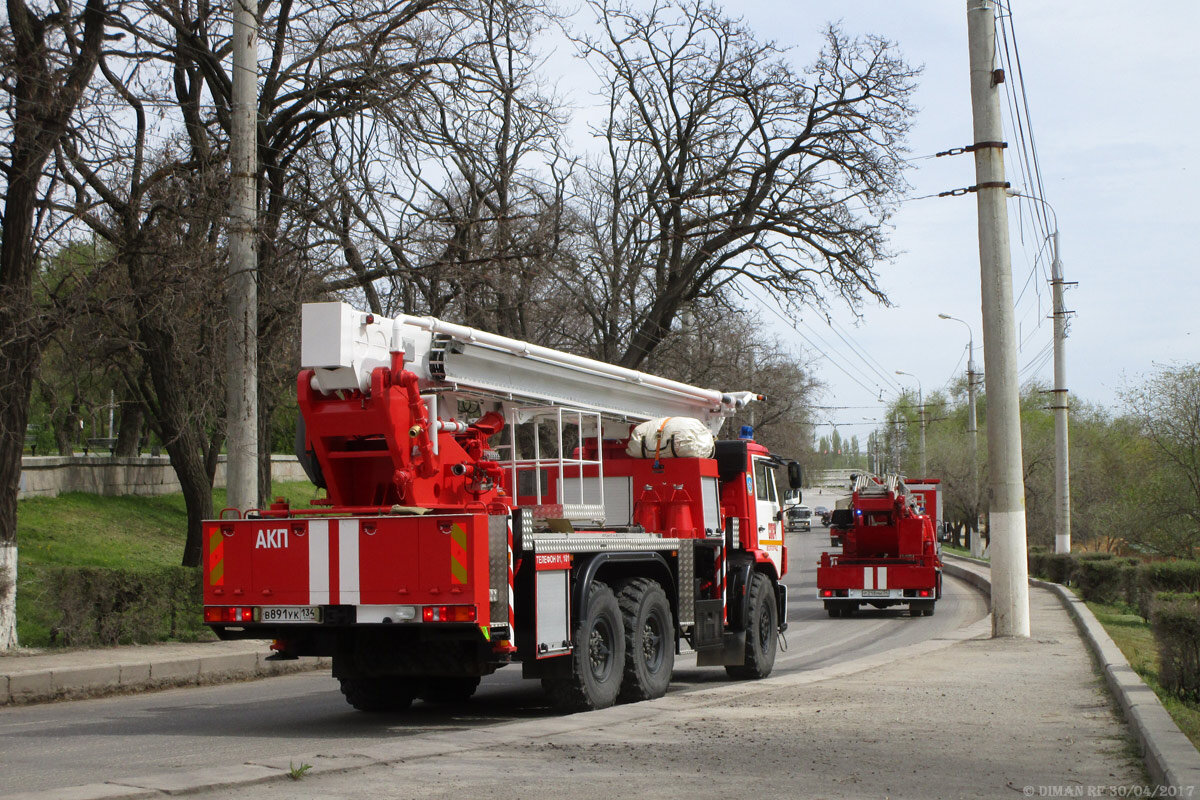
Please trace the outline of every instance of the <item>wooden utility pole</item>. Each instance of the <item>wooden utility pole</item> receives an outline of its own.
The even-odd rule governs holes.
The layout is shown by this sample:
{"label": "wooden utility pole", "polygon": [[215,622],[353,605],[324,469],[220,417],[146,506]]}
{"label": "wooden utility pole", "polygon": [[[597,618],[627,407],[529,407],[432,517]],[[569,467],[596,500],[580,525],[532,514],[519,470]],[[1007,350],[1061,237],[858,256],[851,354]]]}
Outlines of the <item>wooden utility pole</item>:
{"label": "wooden utility pole", "polygon": [[1004,163],[999,85],[1005,79],[995,60],[995,6],[992,0],[967,0],[971,97],[972,101],[984,339],[985,378],[988,389],[989,520],[994,637],[1028,637],[1030,633],[1025,511],[1018,379]]}
{"label": "wooden utility pole", "polygon": [[230,255],[228,305],[230,318],[227,414],[227,504],[243,512],[258,507],[257,288],[257,57],[258,26],[255,11],[249,0],[234,0],[232,97],[231,101],[231,148]]}

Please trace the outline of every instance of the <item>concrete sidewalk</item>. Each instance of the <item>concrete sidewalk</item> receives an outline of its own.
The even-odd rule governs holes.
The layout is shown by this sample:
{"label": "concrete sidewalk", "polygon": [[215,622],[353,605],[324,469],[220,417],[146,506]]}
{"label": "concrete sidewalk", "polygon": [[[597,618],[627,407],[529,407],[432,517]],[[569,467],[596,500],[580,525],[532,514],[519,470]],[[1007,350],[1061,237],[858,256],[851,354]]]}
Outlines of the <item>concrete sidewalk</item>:
{"label": "concrete sidewalk", "polygon": [[[725,797],[746,792],[785,797],[934,797],[1193,796],[1188,787],[1154,789],[1142,768],[1135,739],[1120,718],[1064,605],[1050,589],[1032,588],[1031,607],[1034,636],[1029,640],[990,639],[990,617],[948,636],[827,668],[778,675],[766,680],[670,694],[659,701],[620,706],[598,712],[391,738],[343,752],[279,752],[278,758],[185,774],[171,773],[17,797],[131,798],[183,793],[216,798],[242,794],[250,783],[256,798],[400,798],[525,797],[560,794],[581,800],[610,800],[614,797]],[[313,765],[300,780],[288,780],[290,767]]]}
{"label": "concrete sidewalk", "polygon": [[325,659],[301,659],[296,661],[270,662],[264,660],[271,654],[265,641],[241,641],[133,646],[87,650],[29,651],[0,655],[0,706],[6,705],[95,696],[160,688],[249,679],[312,669],[329,665]]}

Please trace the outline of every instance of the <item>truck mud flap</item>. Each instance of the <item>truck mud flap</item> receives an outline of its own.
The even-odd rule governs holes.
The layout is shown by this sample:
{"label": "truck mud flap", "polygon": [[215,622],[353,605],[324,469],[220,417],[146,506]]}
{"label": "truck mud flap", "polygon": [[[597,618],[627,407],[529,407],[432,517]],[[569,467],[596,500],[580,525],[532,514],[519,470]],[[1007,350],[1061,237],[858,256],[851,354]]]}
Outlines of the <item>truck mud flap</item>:
{"label": "truck mud flap", "polygon": [[746,596],[754,566],[754,561],[736,562],[729,563],[728,594],[728,623],[730,628],[736,631],[744,631],[748,625],[749,607]]}
{"label": "truck mud flap", "polygon": [[726,632],[723,637],[721,645],[697,650],[696,657],[698,667],[732,665],[739,665],[744,664],[746,644],[746,632],[744,631]]}
{"label": "truck mud flap", "polygon": [[777,607],[778,630],[782,633],[788,629],[787,609],[788,591],[787,586],[781,582],[775,584]]}

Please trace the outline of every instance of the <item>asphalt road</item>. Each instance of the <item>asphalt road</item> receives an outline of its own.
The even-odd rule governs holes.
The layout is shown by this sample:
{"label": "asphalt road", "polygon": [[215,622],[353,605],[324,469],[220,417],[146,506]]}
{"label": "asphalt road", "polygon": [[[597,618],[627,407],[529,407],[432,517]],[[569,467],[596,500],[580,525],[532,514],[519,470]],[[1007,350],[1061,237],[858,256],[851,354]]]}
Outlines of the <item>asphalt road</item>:
{"label": "asphalt road", "polygon": [[[328,673],[310,673],[250,682],[0,710],[0,793],[56,788],[156,773],[242,763],[247,760],[318,752],[334,754],[388,738],[485,726],[510,720],[551,716],[537,682],[521,680],[519,667],[509,667],[485,679],[472,702],[451,708],[416,703],[408,713],[381,716],[359,713],[348,707]],[[935,616],[912,618],[903,609],[867,610],[852,619],[830,619],[815,596],[815,563],[829,543],[827,529],[817,524],[811,533],[789,534],[789,630],[775,672],[802,671],[935,638],[982,618],[987,613],[983,596],[965,584],[947,578]],[[696,668],[692,657],[678,658],[671,692],[684,692],[727,680],[723,668]],[[808,505],[822,504],[806,496]]]}

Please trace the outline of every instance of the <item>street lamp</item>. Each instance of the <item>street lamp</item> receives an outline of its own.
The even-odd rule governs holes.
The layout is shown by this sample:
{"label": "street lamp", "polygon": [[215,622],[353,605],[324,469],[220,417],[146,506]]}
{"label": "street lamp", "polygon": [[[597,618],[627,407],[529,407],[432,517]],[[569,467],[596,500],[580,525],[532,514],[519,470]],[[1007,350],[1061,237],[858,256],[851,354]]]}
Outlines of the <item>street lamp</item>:
{"label": "street lamp", "polygon": [[[969,352],[967,370],[969,407],[967,432],[973,482],[972,502],[977,509],[979,504],[979,476],[977,458],[977,428],[975,383],[975,374],[973,358],[973,331],[968,323],[961,319],[939,312],[939,319],[957,321],[967,327],[969,335]],[[979,539],[980,522],[977,515],[975,524],[969,531],[970,549],[973,556],[978,557],[982,554]]]}
{"label": "street lamp", "polygon": [[1041,203],[1050,213],[1053,219],[1053,231],[1049,236],[1052,246],[1053,332],[1054,382],[1052,409],[1055,415],[1056,469],[1055,474],[1056,507],[1055,522],[1055,553],[1069,553],[1071,549],[1070,486],[1068,436],[1068,419],[1069,401],[1065,372],[1065,347],[1067,312],[1064,308],[1062,266],[1059,253],[1059,240],[1057,214],[1051,205],[1043,199],[1009,189],[1009,196],[1021,197]]}
{"label": "street lamp", "polygon": [[919,378],[913,374],[897,370],[895,374],[912,377],[918,382],[918,398],[920,425],[920,465],[922,478],[925,478],[927,474],[925,438],[925,428],[926,424],[925,409],[923,402],[923,391],[921,382]]}

